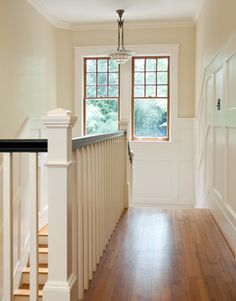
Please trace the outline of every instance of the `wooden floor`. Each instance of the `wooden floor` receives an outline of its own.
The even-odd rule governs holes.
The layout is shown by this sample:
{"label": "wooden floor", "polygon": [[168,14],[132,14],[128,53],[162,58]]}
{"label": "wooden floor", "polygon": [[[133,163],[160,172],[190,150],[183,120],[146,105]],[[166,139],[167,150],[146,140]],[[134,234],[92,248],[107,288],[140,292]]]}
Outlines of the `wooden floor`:
{"label": "wooden floor", "polygon": [[222,235],[209,212],[203,209],[179,210],[143,209],[130,209],[123,217],[112,238],[110,243],[86,294],[84,300],[89,301],[159,301],[216,300],[225,301],[236,300],[236,263]]}

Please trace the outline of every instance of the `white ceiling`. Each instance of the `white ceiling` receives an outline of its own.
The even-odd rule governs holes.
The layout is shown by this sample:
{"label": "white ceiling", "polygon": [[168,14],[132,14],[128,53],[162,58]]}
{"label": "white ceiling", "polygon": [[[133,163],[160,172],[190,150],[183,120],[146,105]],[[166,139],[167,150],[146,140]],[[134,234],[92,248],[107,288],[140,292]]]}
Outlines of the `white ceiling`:
{"label": "white ceiling", "polygon": [[173,21],[193,21],[200,9],[203,0],[28,0],[33,4],[39,8],[45,13],[59,22],[73,24],[109,23],[116,22],[117,17],[116,13],[116,9],[125,9],[125,13],[124,17],[127,22],[148,21],[170,22]]}

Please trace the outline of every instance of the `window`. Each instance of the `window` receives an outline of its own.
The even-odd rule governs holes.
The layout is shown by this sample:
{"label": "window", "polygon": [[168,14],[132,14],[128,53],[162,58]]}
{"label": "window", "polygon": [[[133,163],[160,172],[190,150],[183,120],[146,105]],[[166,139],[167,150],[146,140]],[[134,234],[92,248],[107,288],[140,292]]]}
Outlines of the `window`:
{"label": "window", "polygon": [[90,135],[99,134],[117,131],[119,127],[120,103],[120,69],[118,64],[108,58],[85,58],[84,61],[84,135]]}
{"label": "window", "polygon": [[132,62],[132,117],[132,140],[154,140],[169,141],[169,80],[170,61],[169,57],[157,57],[154,56],[150,57],[133,57]]}

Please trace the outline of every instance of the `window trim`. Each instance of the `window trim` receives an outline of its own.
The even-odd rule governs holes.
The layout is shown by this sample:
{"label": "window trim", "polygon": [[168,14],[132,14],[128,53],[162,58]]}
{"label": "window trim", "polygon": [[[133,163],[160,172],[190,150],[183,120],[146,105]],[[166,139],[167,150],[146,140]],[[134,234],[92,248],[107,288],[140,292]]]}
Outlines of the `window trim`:
{"label": "window trim", "polygon": [[[171,116],[170,111],[171,108],[170,105],[170,61],[171,63],[170,55],[146,55],[148,56],[142,55],[144,56],[136,56],[132,57],[131,75],[132,77],[131,105],[131,140],[135,142],[140,141],[140,142],[151,141],[169,142],[170,140],[170,127],[171,119],[170,121]],[[168,71],[167,69],[168,75],[168,87],[167,108],[167,136],[165,137],[137,137],[134,135],[135,131],[135,126],[134,107],[134,103],[135,99],[134,94],[134,80],[135,75],[134,64],[135,59],[149,59],[149,58],[153,58],[157,59],[166,58],[168,59]],[[150,97],[150,99],[158,99],[158,97]],[[146,92],[146,84],[144,81],[144,88]],[[143,96],[145,97],[139,97],[144,99],[148,99],[148,97]],[[145,67],[144,74],[146,73],[146,69]],[[161,99],[165,98],[167,97],[161,97]],[[146,64],[146,60],[145,61],[145,66]]]}
{"label": "window trim", "polygon": [[[83,85],[83,128],[82,133],[83,131],[83,136],[86,136],[87,134],[86,121],[86,100],[88,99],[86,93],[86,74],[87,76],[86,68],[86,64],[87,60],[96,60],[96,64],[98,64],[98,60],[103,60],[105,59],[110,60],[110,58],[109,57],[99,56],[96,57],[92,56],[88,56],[83,58],[83,68],[84,68],[83,72],[84,76]],[[108,99],[117,99],[118,103],[118,130],[120,130],[120,84],[120,65],[118,65],[118,97],[98,97],[90,98],[92,99],[96,99],[100,101],[102,101]],[[97,96],[97,86],[98,88],[97,82],[97,78],[96,81],[96,96]],[[98,72],[96,68],[96,77],[98,76]],[[108,88],[109,84],[109,76],[108,77],[108,85],[106,85]],[[108,72],[108,76],[110,73],[108,70]]]}

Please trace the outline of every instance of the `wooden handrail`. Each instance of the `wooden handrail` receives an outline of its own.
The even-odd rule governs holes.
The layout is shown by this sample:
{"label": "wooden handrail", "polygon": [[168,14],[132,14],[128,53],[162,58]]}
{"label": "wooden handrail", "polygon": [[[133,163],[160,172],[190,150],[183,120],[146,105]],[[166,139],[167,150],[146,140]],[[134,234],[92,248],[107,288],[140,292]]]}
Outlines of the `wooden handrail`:
{"label": "wooden handrail", "polygon": [[[29,152],[47,152],[48,150],[48,143],[47,139],[2,139],[4,140],[0,140],[0,153],[7,152],[13,153],[14,152],[26,153]],[[88,145],[97,143],[111,139],[121,137],[125,135],[127,131],[118,131],[118,132],[106,134],[89,136],[74,138],[72,140],[73,149],[79,149],[83,147]],[[129,154],[130,162],[132,162],[132,157],[130,149],[130,145],[128,143],[128,150]]]}
{"label": "wooden handrail", "polygon": [[83,147],[88,145],[97,143],[102,142],[107,140],[124,136],[126,133],[126,131],[118,131],[118,132],[106,134],[89,136],[81,137],[77,138],[73,138],[72,141],[73,149],[79,149]]}

